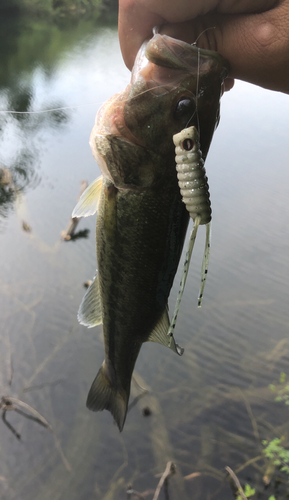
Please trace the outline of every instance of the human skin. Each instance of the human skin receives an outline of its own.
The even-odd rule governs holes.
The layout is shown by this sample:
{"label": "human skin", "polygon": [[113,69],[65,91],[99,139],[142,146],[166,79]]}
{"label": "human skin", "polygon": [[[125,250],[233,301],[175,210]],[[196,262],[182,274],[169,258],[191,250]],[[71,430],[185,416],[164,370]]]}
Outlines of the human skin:
{"label": "human skin", "polygon": [[201,48],[216,50],[229,61],[231,70],[225,86],[226,90],[230,89],[235,78],[255,84],[268,89],[289,93],[289,0],[163,0],[119,0],[119,39],[124,60],[128,68],[132,68],[137,52],[144,40],[151,37],[153,27],[159,26],[161,33],[192,43],[197,40],[197,45]]}

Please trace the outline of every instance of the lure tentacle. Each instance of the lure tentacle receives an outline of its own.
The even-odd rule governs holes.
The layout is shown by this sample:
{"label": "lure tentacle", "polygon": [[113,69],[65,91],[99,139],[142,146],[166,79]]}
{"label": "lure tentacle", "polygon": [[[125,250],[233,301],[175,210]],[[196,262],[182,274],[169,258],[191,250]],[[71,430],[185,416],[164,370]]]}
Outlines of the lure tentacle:
{"label": "lure tentacle", "polygon": [[173,334],[175,326],[182,297],[184,290],[191,258],[192,253],[197,233],[201,218],[199,215],[195,219],[194,224],[190,238],[188,250],[187,250],[184,263],[182,277],[181,276],[180,286],[175,307],[174,313],[169,327],[168,334],[170,336],[169,343],[169,348],[173,338]]}
{"label": "lure tentacle", "polygon": [[204,289],[206,281],[208,270],[210,253],[211,241],[211,222],[210,222],[206,224],[206,236],[205,247],[202,265],[201,274],[201,284],[198,299],[198,307],[201,307],[202,303]]}
{"label": "lure tentacle", "polygon": [[206,240],[201,272],[201,283],[198,300],[198,307],[201,307],[203,295],[208,269],[211,241],[211,208],[208,181],[200,148],[199,135],[195,126],[183,129],[180,133],[173,136],[173,140],[175,145],[176,159],[176,167],[179,186],[183,201],[194,223],[185,260],[176,304],[174,312],[168,332],[168,336],[172,337],[187,277],[191,257],[199,225],[206,225]]}

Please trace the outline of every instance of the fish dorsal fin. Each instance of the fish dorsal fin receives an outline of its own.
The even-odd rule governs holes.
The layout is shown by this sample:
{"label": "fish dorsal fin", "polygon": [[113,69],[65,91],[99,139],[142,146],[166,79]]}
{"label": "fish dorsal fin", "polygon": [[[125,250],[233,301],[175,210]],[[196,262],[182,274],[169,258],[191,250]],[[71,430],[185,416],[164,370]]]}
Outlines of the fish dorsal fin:
{"label": "fish dorsal fin", "polygon": [[97,211],[100,195],[102,184],[102,176],[100,176],[91,183],[86,189],[81,196],[77,204],[74,209],[72,214],[72,218],[76,218],[85,217],[92,215]]}
{"label": "fish dorsal fin", "polygon": [[85,294],[80,305],[78,313],[78,319],[79,323],[90,328],[91,328],[102,323],[102,314],[100,293],[99,286],[99,280],[97,274],[93,280],[91,284]]}
{"label": "fish dorsal fin", "polygon": [[159,343],[168,347],[181,356],[185,350],[176,343],[173,335],[169,336],[168,332],[170,324],[167,308],[166,308],[163,314],[155,327],[149,336],[147,340],[153,342]]}

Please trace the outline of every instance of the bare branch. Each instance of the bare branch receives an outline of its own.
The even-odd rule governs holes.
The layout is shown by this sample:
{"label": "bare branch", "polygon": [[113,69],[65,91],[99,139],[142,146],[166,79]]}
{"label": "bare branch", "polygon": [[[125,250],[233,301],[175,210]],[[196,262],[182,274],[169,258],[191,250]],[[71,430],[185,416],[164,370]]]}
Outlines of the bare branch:
{"label": "bare branch", "polygon": [[[46,419],[30,406],[22,401],[18,399],[7,396],[2,396],[0,402],[0,410],[2,410],[2,419],[5,424],[9,429],[16,437],[18,440],[21,437],[19,433],[17,433],[13,426],[7,421],[6,416],[6,411],[14,411],[20,414],[26,418],[30,419],[36,422],[52,432],[52,429],[50,425],[46,420]],[[28,414],[17,407],[22,407],[29,411],[32,415]]]}
{"label": "bare branch", "polygon": [[165,470],[161,478],[157,487],[154,495],[153,500],[158,500],[160,493],[162,487],[166,480],[168,480],[168,478],[176,472],[175,467],[175,466],[172,461],[168,462]]}
{"label": "bare branch", "polygon": [[226,466],[225,469],[229,474],[233,480],[242,499],[243,500],[247,500],[247,498],[245,495],[241,485],[236,475],[230,467]]}
{"label": "bare branch", "polygon": [[133,489],[131,485],[128,485],[127,492],[126,490],[127,496],[127,500],[129,500],[131,499],[131,495],[135,495],[136,496],[141,500],[145,500],[145,499],[140,493]]}
{"label": "bare branch", "polygon": [[[65,231],[62,231],[61,235],[63,240],[66,241],[70,241],[73,236],[75,232],[75,230],[80,220],[80,218],[74,217],[75,218],[70,218],[70,220],[68,226]],[[88,185],[87,181],[82,180],[84,181],[81,181],[81,186],[79,195],[78,199],[78,201],[85,190],[88,186]]]}
{"label": "bare branch", "polygon": [[6,419],[6,411],[8,410],[3,410],[2,415],[2,419],[5,424],[9,429],[16,437],[19,441],[21,439],[21,435],[18,433],[17,432],[14,428]]}
{"label": "bare branch", "polygon": [[16,408],[12,408],[16,410],[17,406],[17,405],[24,408],[30,412],[35,418],[35,420],[39,421],[43,426],[51,431],[52,431],[52,427],[50,425],[43,416],[29,405],[20,400],[10,397],[8,398],[12,404],[16,405]]}

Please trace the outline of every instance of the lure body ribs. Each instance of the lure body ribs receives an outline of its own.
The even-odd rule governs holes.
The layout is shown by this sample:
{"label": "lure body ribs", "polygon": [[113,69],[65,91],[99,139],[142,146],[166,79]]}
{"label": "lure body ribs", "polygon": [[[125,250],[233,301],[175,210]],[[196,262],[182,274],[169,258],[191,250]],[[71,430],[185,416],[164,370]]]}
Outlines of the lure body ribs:
{"label": "lure body ribs", "polygon": [[199,134],[195,126],[183,129],[180,133],[174,135],[173,139],[175,146],[175,157],[178,182],[183,201],[194,223],[193,229],[190,238],[188,250],[186,254],[181,281],[174,313],[171,322],[168,333],[170,337],[170,344],[173,333],[186,281],[192,253],[199,225],[206,225],[206,241],[201,273],[201,284],[198,301],[198,307],[201,307],[205,283],[208,269],[210,249],[211,233],[211,206],[208,181],[200,147]]}
{"label": "lure body ribs", "polygon": [[183,130],[179,133],[173,136],[173,140],[176,147],[175,150],[176,156],[175,158],[178,181],[182,198],[190,215],[194,222],[198,216],[200,217],[199,224],[202,225],[211,222],[211,207],[208,182],[200,148],[199,136],[196,127],[192,126]]}

